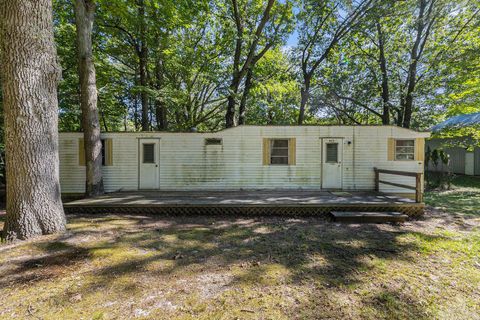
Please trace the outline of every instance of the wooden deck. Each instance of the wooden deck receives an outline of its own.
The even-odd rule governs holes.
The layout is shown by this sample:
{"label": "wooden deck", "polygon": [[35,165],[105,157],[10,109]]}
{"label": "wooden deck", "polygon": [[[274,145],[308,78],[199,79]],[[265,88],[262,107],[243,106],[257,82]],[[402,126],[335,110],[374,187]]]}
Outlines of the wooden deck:
{"label": "wooden deck", "polygon": [[186,214],[255,214],[259,215],[268,214],[312,215],[319,214],[327,214],[333,211],[397,211],[413,216],[423,214],[424,203],[415,203],[414,200],[397,196],[371,192],[343,192],[283,190],[268,191],[262,190],[260,191],[177,191],[123,192],[110,193],[99,197],[68,202],[64,206],[67,213],[147,213]]}

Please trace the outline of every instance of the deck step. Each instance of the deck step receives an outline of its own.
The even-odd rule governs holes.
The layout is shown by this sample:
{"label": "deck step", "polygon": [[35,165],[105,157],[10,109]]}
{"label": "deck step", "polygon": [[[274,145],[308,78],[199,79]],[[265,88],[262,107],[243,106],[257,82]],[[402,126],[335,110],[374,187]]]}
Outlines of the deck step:
{"label": "deck step", "polygon": [[333,217],[334,221],[339,222],[364,223],[375,223],[398,222],[404,222],[407,220],[408,216],[399,212],[371,212],[339,211],[332,211],[331,214]]}

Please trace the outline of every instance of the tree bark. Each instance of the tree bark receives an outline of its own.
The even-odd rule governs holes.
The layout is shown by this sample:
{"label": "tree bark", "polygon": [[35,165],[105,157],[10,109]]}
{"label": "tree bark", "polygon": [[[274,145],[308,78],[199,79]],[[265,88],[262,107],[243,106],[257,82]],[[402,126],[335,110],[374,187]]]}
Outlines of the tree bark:
{"label": "tree bark", "polygon": [[410,62],[406,84],[406,90],[404,102],[402,106],[403,110],[403,121],[402,126],[409,129],[411,125],[411,119],[413,114],[414,94],[417,82],[417,71],[418,63],[422,55],[424,47],[429,37],[430,31],[435,19],[432,15],[432,10],[436,1],[429,2],[426,0],[419,0],[419,14],[417,18],[416,36],[415,41],[410,54]]}
{"label": "tree bark", "polygon": [[246,105],[249,93],[252,86],[253,73],[252,68],[249,68],[246,76],[244,89],[241,101],[240,100],[239,113],[239,119],[238,124],[241,125],[245,124],[246,112]]}
{"label": "tree bark", "polygon": [[[155,114],[157,125],[157,130],[161,131],[165,131],[168,127],[167,116],[167,112],[166,107],[161,97],[157,97],[155,100]],[[162,67],[160,59],[158,59],[155,68],[155,77],[156,83],[155,83],[157,91],[161,91],[163,84],[163,76]]]}
{"label": "tree bark", "polygon": [[301,101],[298,119],[298,125],[302,125],[304,121],[305,115],[305,111],[307,107],[308,102],[310,95],[310,87],[311,77],[308,76],[304,76],[304,85],[301,89]]}
{"label": "tree bark", "polygon": [[75,5],[75,19],[77,31],[77,42],[80,88],[81,94],[80,101],[82,113],[82,126],[84,134],[85,159],[86,169],[86,187],[85,192],[87,197],[99,195],[104,193],[103,179],[102,174],[102,145],[100,135],[100,127],[99,114],[97,105],[96,73],[93,61],[92,44],[92,31],[94,19],[95,5],[92,0],[76,0]]}
{"label": "tree bark", "polygon": [[166,108],[163,102],[161,101],[156,100],[155,103],[155,115],[157,123],[157,130],[162,131],[164,131],[168,129],[167,118]]}
{"label": "tree bark", "polygon": [[377,22],[378,41],[379,53],[379,61],[381,72],[382,81],[381,86],[381,91],[383,108],[382,117],[382,125],[390,125],[390,97],[388,79],[387,64],[385,54],[384,39],[384,35],[379,22]]}
{"label": "tree bark", "polygon": [[141,93],[142,115],[141,121],[142,125],[142,131],[149,131],[150,127],[149,118],[149,107],[148,94],[146,90],[147,84],[147,68],[148,58],[146,38],[145,15],[145,5],[144,0],[138,0],[138,13],[140,21],[140,42],[137,54],[138,54],[139,58],[139,69],[140,77]]}
{"label": "tree bark", "polygon": [[235,126],[235,114],[237,95],[238,95],[239,81],[241,81],[235,75],[230,86],[230,90],[227,102],[227,109],[225,118],[226,122],[226,128],[229,128]]}
{"label": "tree bark", "polygon": [[1,72],[5,119],[6,152],[7,202],[7,214],[3,234],[9,239],[25,239],[38,235],[65,231],[66,221],[62,205],[59,178],[58,133],[58,115],[57,86],[61,76],[61,70],[57,58],[53,35],[52,4],[51,0],[3,0],[0,6],[0,51],[2,59]]}
{"label": "tree bark", "polygon": [[268,44],[260,53],[256,54],[259,40],[266,25],[270,19],[270,13],[272,8],[275,3],[275,0],[268,0],[258,25],[256,26],[253,40],[247,49],[248,52],[242,65],[241,62],[242,49],[244,45],[243,41],[244,33],[244,21],[241,16],[239,9],[237,0],[231,0],[233,10],[232,14],[236,27],[236,38],[233,62],[233,72],[228,99],[227,108],[225,118],[225,124],[227,128],[235,126],[235,117],[238,93],[240,85],[246,73],[266,52],[270,48],[272,44]]}

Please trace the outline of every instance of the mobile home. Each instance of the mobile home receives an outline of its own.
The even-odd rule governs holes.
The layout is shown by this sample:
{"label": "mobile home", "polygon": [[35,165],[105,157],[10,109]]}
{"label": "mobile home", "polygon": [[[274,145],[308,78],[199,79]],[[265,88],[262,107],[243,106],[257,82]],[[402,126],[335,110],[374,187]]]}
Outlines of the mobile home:
{"label": "mobile home", "polygon": [[[393,126],[239,126],[217,132],[207,133],[137,132],[115,132],[102,134],[102,153],[104,184],[106,191],[172,190],[179,191],[282,189],[315,190],[375,190],[375,168],[420,173],[424,171],[424,141],[430,134]],[[83,193],[85,189],[85,163],[83,147],[83,134],[79,132],[62,132],[59,139],[60,173],[62,193]],[[395,193],[414,193],[414,191],[391,185],[382,185],[379,191]],[[412,176],[391,175],[388,180],[397,184],[412,184]]]}

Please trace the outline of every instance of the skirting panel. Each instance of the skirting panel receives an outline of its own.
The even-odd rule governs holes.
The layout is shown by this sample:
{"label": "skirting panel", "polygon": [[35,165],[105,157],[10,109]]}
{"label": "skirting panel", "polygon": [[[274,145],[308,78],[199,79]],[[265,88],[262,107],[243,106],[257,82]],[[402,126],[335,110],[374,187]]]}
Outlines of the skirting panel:
{"label": "skirting panel", "polygon": [[257,216],[278,215],[301,216],[325,216],[332,211],[371,211],[390,212],[392,211],[404,213],[411,217],[416,217],[422,215],[424,211],[424,204],[412,204],[404,205],[392,204],[378,205],[358,204],[356,205],[306,206],[278,206],[274,207],[268,206],[243,206],[239,207],[231,206],[121,206],[65,206],[65,212],[73,214],[154,214],[177,215],[222,215],[229,214],[234,215]]}

